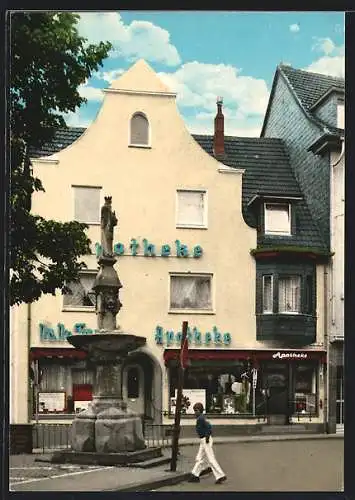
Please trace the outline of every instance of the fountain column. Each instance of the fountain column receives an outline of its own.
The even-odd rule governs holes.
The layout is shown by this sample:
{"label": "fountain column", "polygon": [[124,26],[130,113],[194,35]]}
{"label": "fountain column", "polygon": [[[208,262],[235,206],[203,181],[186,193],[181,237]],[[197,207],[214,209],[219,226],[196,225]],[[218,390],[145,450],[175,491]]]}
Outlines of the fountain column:
{"label": "fountain column", "polygon": [[146,341],[145,337],[140,337],[126,333],[116,327],[116,317],[121,307],[121,303],[119,299],[119,290],[122,286],[114,266],[116,259],[113,254],[113,230],[117,223],[116,213],[112,211],[112,197],[105,197],[105,203],[101,210],[101,242],[102,252],[98,261],[100,267],[93,286],[96,296],[96,309],[98,329],[98,333],[93,335],[73,335],[67,338],[71,344],[87,352],[88,365],[93,368],[95,375],[93,391],[93,400],[88,409],[77,415],[72,425],[72,450],[77,451],[82,451],[106,453],[114,453],[140,450],[145,448],[140,417],[127,409],[127,405],[122,399],[122,365],[128,353],[144,345]]}

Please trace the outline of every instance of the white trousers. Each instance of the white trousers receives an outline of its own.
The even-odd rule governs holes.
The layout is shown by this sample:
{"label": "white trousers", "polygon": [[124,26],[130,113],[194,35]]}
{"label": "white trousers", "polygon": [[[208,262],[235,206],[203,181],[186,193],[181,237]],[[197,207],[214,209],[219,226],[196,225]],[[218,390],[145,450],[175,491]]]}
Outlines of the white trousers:
{"label": "white trousers", "polygon": [[208,443],[206,443],[206,438],[201,438],[199,447],[197,455],[196,454],[195,464],[192,470],[192,475],[199,476],[202,471],[209,466],[211,467],[216,480],[224,476],[225,475],[217,461],[214,454],[213,447],[213,440],[211,436]]}

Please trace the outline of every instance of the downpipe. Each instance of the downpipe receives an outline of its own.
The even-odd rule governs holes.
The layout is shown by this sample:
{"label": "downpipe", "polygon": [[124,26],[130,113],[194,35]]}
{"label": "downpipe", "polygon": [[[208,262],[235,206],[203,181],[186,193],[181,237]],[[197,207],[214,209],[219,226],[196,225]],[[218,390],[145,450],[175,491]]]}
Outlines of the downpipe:
{"label": "downpipe", "polygon": [[325,374],[323,375],[324,395],[323,416],[324,414],[324,429],[327,434],[328,432],[329,414],[329,406],[328,402],[329,394],[328,390],[329,384],[329,376],[330,372],[329,367],[329,348],[328,321],[328,273],[327,264],[324,264],[323,281],[323,291],[324,311],[323,320],[324,338],[324,342],[326,350],[327,360]]}

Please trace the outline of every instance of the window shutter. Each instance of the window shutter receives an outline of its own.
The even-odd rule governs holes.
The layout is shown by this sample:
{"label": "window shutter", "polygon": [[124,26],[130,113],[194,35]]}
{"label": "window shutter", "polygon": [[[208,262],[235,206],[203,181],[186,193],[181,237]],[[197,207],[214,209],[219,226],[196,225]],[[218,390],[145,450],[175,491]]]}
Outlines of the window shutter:
{"label": "window shutter", "polygon": [[74,219],[80,222],[91,223],[100,223],[100,188],[92,187],[74,187],[74,200],[75,198],[74,206]]}
{"label": "window shutter", "polygon": [[147,118],[141,114],[135,114],[131,120],[131,144],[142,145],[148,145],[149,139],[149,126]]}

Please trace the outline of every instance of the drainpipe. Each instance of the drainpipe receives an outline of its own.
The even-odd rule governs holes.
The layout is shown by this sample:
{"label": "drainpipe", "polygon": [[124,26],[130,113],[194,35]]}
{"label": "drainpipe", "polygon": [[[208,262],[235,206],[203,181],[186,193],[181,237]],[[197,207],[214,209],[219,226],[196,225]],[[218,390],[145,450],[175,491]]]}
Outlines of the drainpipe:
{"label": "drainpipe", "polygon": [[27,393],[28,415],[28,421],[29,423],[32,419],[31,402],[32,404],[32,392],[31,377],[29,376],[29,372],[31,365],[30,353],[31,341],[31,325],[32,319],[31,312],[31,303],[27,303],[27,344],[28,372],[28,382],[27,380],[28,388]]}
{"label": "drainpipe", "polygon": [[337,160],[332,164],[331,163],[331,167],[334,167],[338,165],[342,159],[344,155],[345,151],[345,141],[346,140],[342,139],[342,143],[341,152]]}
{"label": "drainpipe", "polygon": [[324,336],[324,342],[326,350],[327,360],[326,369],[326,377],[323,370],[324,399],[323,412],[325,423],[325,427],[326,433],[328,430],[328,408],[329,410],[328,399],[329,395],[328,388],[330,371],[329,366],[329,348],[328,325],[328,273],[327,264],[324,264],[324,271],[323,276],[324,280],[323,284],[324,288],[323,294],[324,306],[323,322]]}

